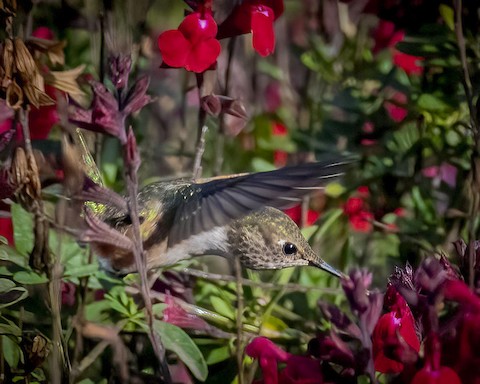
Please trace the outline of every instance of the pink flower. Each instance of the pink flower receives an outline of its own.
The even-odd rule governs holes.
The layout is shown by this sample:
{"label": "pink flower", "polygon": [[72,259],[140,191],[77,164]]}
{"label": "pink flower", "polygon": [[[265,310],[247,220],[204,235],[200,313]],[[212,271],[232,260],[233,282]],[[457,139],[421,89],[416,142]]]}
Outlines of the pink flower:
{"label": "pink flower", "polygon": [[407,104],[407,98],[406,94],[395,90],[390,100],[392,101],[384,101],[384,107],[390,117],[394,122],[399,123],[405,119],[408,114],[408,110],[402,106]]}
{"label": "pink flower", "polygon": [[[248,356],[258,360],[263,373],[263,384],[285,384],[289,383],[306,384],[323,384],[323,375],[321,370],[321,366],[319,361],[310,357],[293,355],[281,349],[268,339],[264,337],[257,337],[246,347],[245,351]],[[287,364],[279,374],[277,366],[279,362]]]}
{"label": "pink flower", "polygon": [[363,134],[367,136],[361,139],[360,144],[364,146],[371,146],[375,144],[376,144],[376,140],[371,139],[367,137],[371,136],[371,134],[373,134],[375,130],[374,124],[370,121],[366,121],[363,125],[361,129]]}
{"label": "pink flower", "polygon": [[54,32],[49,28],[44,26],[42,26],[37,28],[32,32],[32,36],[34,37],[43,39],[48,40],[54,40],[55,38]]}
{"label": "pink flower", "polygon": [[282,14],[284,9],[283,0],[245,0],[235,7],[229,16],[219,27],[218,38],[231,37],[252,32],[252,40],[253,48],[262,56],[267,56],[273,53],[275,45],[274,21]]}
{"label": "pink flower", "polygon": [[449,163],[444,162],[439,166],[431,166],[423,169],[422,172],[423,176],[434,179],[434,178],[438,178],[446,184],[453,188],[456,186],[457,168]]}
{"label": "pink flower", "polygon": [[420,349],[420,342],[416,334],[414,320],[413,316],[405,300],[396,290],[392,285],[389,285],[383,302],[389,307],[390,311],[379,318],[372,335],[373,347],[373,354],[375,370],[384,373],[397,373],[402,371],[404,367],[404,363],[416,359],[416,354]]}
{"label": "pink flower", "polygon": [[163,312],[163,319],[164,321],[177,326],[183,328],[198,330],[205,330],[209,328],[208,323],[197,315],[189,313],[176,303],[172,295],[167,293],[165,299],[165,303],[167,306]]}
{"label": "pink flower", "polygon": [[188,14],[179,26],[177,30],[169,30],[162,33],[158,39],[158,44],[164,63],[171,67],[180,68],[182,67],[189,71],[200,73],[204,72],[215,64],[221,50],[220,44],[215,37],[217,33],[217,25],[210,12],[206,10],[202,13],[198,12]]}

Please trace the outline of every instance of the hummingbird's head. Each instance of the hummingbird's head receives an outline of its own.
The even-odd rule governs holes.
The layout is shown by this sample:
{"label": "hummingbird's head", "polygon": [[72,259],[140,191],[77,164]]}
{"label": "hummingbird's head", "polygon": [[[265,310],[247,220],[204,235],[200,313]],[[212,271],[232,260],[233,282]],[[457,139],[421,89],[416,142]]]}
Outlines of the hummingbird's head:
{"label": "hummingbird's head", "polygon": [[343,275],[319,257],[312,249],[293,220],[281,211],[271,207],[266,207],[233,222],[228,234],[230,249],[233,256],[238,257],[244,266],[251,269],[278,269],[297,266],[311,265],[322,269],[338,277]]}

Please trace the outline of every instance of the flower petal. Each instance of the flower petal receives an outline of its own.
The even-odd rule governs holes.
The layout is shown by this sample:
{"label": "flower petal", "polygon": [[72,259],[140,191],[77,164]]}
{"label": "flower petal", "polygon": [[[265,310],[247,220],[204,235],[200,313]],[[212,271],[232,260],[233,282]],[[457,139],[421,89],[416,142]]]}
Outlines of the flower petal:
{"label": "flower petal", "polygon": [[158,41],[158,46],[164,62],[168,65],[175,68],[184,67],[191,49],[191,44],[180,31],[176,30],[169,30],[164,32],[159,36]]}
{"label": "flower petal", "polygon": [[199,73],[206,71],[210,67],[215,63],[221,51],[221,47],[219,41],[213,38],[212,39],[201,41],[194,45],[191,50],[186,62],[185,67],[187,70]]}
{"label": "flower petal", "polygon": [[207,40],[215,37],[217,33],[218,28],[216,23],[211,14],[207,13],[202,17],[201,13],[196,12],[186,16],[178,28],[178,29],[185,37],[188,40],[193,44],[195,44],[202,40]]}
{"label": "flower petal", "polygon": [[257,7],[252,7],[251,20],[252,40],[254,49],[263,57],[267,56],[273,53],[275,46],[274,19],[274,15],[271,8],[264,6],[255,6]]}

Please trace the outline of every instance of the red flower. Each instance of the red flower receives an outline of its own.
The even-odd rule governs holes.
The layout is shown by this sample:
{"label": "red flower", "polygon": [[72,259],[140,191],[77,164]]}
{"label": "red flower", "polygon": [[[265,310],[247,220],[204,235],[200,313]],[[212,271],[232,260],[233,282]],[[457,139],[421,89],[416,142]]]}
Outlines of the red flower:
{"label": "red flower", "polygon": [[[288,158],[288,154],[286,151],[280,150],[274,150],[273,157],[274,157],[273,161],[275,166],[280,167],[284,167],[287,163]],[[282,123],[275,121],[272,124],[272,134],[275,136],[285,136],[289,133],[288,132],[287,128]]]}
{"label": "red flower", "polygon": [[348,218],[349,222],[351,226],[355,231],[362,232],[370,232],[373,228],[373,223],[374,215],[370,212],[368,210],[365,200],[368,197],[369,193],[368,187],[362,186],[357,189],[357,195],[349,198],[346,202],[343,208],[344,213]]}
{"label": "red flower", "polygon": [[343,208],[345,214],[350,217],[351,216],[359,214],[363,209],[364,205],[364,201],[362,198],[358,197],[352,197],[348,199]]}
{"label": "red flower", "polygon": [[[301,205],[297,205],[295,206],[284,210],[284,213],[288,215],[297,225],[301,225],[302,218],[301,217],[302,209]],[[312,225],[316,222],[320,215],[320,213],[311,209],[308,209],[307,214],[305,226],[310,226]]]}
{"label": "red flower", "polygon": [[[56,104],[52,105],[37,107],[32,106],[29,114],[29,123],[30,135],[32,140],[41,140],[47,138],[53,126],[59,122],[59,118]],[[57,98],[57,94],[64,94],[64,93],[49,85],[45,85],[45,91],[55,102]]]}
{"label": "red flower", "polygon": [[164,63],[171,67],[179,68],[184,67],[186,70],[198,73],[204,72],[215,64],[221,50],[220,44],[215,37],[217,33],[217,25],[211,14],[205,11],[203,14],[199,12],[192,13],[184,18],[177,30],[169,30],[162,33],[158,39],[158,44]]}
{"label": "red flower", "polygon": [[404,40],[405,34],[404,30],[396,30],[395,24],[389,21],[384,20],[380,20],[377,28],[373,33],[375,44],[373,51],[377,52],[385,48],[390,48],[392,51],[394,65],[404,70],[409,75],[420,75],[423,71],[423,66],[419,65],[419,61],[421,61],[425,58],[409,55],[401,52],[394,48],[396,44]]}
{"label": "red flower", "polygon": [[227,19],[219,26],[218,39],[250,33],[252,33],[252,38],[253,48],[262,56],[267,56],[274,52],[275,43],[274,22],[282,13],[284,9],[283,0],[245,0],[234,8],[234,9]]}
{"label": "red flower", "polygon": [[375,370],[384,373],[397,373],[402,371],[405,362],[415,362],[417,354],[420,348],[420,342],[415,332],[414,319],[412,314],[406,302],[393,286],[389,285],[383,302],[388,306],[391,311],[381,316],[376,325],[372,335],[373,347],[373,354]]}
{"label": "red flower", "polygon": [[[323,384],[323,377],[319,361],[310,357],[293,355],[281,349],[268,339],[264,337],[257,337],[246,347],[245,351],[247,355],[258,360],[263,373],[264,380],[263,381],[264,384],[288,384],[292,383],[303,384]],[[277,366],[278,362],[286,363],[286,366],[279,374]]]}

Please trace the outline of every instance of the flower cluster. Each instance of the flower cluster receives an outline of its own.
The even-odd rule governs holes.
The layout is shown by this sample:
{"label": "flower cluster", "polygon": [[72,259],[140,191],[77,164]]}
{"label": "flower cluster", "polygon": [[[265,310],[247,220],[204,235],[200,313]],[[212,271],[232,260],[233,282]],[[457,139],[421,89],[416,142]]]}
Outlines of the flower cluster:
{"label": "flower cluster", "polygon": [[373,229],[375,224],[377,224],[385,230],[389,232],[394,232],[398,230],[397,224],[396,224],[399,217],[403,217],[405,213],[403,208],[398,208],[391,212],[385,213],[385,211],[380,209],[374,212],[371,211],[368,201],[370,197],[370,193],[369,188],[365,186],[361,186],[355,191],[354,195],[348,198],[343,207],[343,213],[348,219],[351,228],[357,232],[370,233]]}
{"label": "flower cluster", "polygon": [[[308,355],[296,356],[282,350],[270,341],[263,338],[254,339],[245,351],[248,355],[258,359],[263,372],[264,383],[283,382],[294,383],[321,383],[354,382],[361,375],[368,375],[373,380],[377,372],[396,376],[396,382],[425,383],[480,383],[478,343],[480,339],[478,324],[480,320],[480,298],[465,283],[445,258],[430,257],[423,262],[415,272],[409,265],[404,269],[398,268],[391,277],[383,301],[387,310],[381,317],[382,295],[378,292],[369,290],[371,274],[359,271],[352,272],[348,278],[343,279],[342,284],[352,312],[359,320],[354,322],[334,305],[320,302],[320,307],[324,315],[332,324],[330,330],[321,333],[309,342]],[[295,378],[292,373],[294,364],[303,367]],[[276,367],[279,362],[286,363],[285,367],[279,374]],[[459,245],[465,255],[467,247]],[[448,309],[448,316],[440,315]],[[420,355],[421,345],[424,352]]]}
{"label": "flower cluster", "polygon": [[351,226],[355,231],[362,232],[371,232],[373,228],[373,221],[374,217],[372,212],[370,212],[368,206],[367,199],[369,195],[369,191],[368,187],[362,186],[357,189],[357,193],[353,196],[348,199],[347,200],[343,208],[344,213],[348,218],[349,222]]}
{"label": "flower cluster", "polygon": [[251,32],[253,48],[262,56],[267,56],[273,53],[275,44],[274,22],[283,12],[283,0],[245,0],[234,7],[228,17],[218,26],[213,14],[211,1],[188,1],[194,11],[186,16],[177,29],[164,31],[158,38],[158,46],[165,66],[181,68],[197,73],[202,73],[207,70],[214,68],[221,49],[219,39],[241,35]]}

